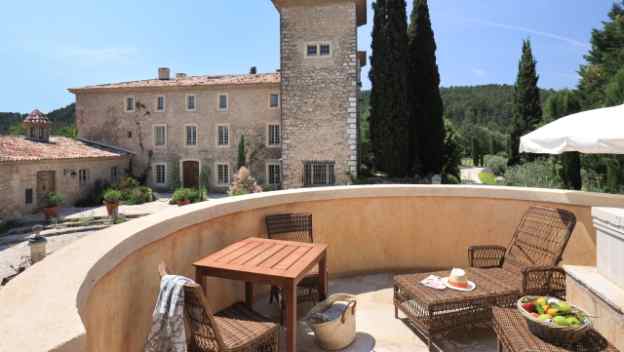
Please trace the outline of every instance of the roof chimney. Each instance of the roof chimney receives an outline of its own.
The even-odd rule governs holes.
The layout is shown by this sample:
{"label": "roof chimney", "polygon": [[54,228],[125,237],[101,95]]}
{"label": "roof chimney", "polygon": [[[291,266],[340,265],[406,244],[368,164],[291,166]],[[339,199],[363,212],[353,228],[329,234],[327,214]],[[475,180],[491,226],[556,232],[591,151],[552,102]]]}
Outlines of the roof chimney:
{"label": "roof chimney", "polygon": [[187,77],[187,74],[185,73],[176,73],[176,79],[183,79]]}
{"label": "roof chimney", "polygon": [[249,73],[252,75],[256,75],[257,73],[257,68],[256,66],[252,66],[250,69]]}
{"label": "roof chimney", "polygon": [[162,67],[158,68],[158,79],[161,80],[169,80],[170,78],[170,69],[166,67]]}

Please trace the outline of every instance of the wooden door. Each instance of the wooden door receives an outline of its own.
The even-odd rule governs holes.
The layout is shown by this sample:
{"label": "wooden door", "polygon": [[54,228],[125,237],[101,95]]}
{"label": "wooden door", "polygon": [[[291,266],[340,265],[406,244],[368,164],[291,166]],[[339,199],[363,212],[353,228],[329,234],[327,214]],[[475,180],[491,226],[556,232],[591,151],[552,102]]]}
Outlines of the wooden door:
{"label": "wooden door", "polygon": [[199,188],[199,161],[183,161],[182,165],[183,175],[183,187],[188,188]]}
{"label": "wooden door", "polygon": [[44,206],[46,202],[46,195],[51,192],[56,192],[55,183],[55,171],[38,171],[37,174],[37,184],[36,193],[38,205]]}

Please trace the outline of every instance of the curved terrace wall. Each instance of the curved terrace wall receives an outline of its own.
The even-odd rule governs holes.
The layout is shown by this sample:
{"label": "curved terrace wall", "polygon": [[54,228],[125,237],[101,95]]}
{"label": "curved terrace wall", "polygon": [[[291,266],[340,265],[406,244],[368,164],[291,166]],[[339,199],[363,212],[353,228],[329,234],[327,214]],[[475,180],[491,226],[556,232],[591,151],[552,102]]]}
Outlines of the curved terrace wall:
{"label": "curved terrace wall", "polygon": [[[590,193],[519,188],[464,186],[360,186],[284,191],[217,200],[176,209],[115,226],[65,247],[25,272],[0,291],[0,351],[141,351],[151,323],[151,315],[159,284],[157,264],[164,259],[171,271],[193,277],[192,262],[242,238],[265,234],[264,216],[271,213],[289,211],[308,211],[314,214],[315,240],[329,244],[328,263],[331,276],[384,271],[405,271],[466,265],[466,247],[472,244],[506,244],[526,208],[533,204],[553,205],[573,211],[577,217],[578,223],[564,256],[564,263],[590,265],[595,263],[595,233],[591,220],[591,206],[624,206],[624,197]],[[242,298],[241,283],[210,278],[207,283],[209,300],[216,310]]]}

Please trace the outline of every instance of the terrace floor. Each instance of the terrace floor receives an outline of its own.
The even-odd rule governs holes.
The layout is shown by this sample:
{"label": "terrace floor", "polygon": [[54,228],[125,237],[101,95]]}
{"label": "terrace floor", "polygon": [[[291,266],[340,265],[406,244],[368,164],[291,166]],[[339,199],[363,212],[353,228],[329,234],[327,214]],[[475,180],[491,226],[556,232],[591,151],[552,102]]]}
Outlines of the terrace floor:
{"label": "terrace floor", "polygon": [[[407,351],[428,351],[427,345],[403,322],[394,318],[392,274],[373,274],[329,281],[329,293],[342,292],[357,295],[356,324],[357,333],[355,342],[343,351],[356,352],[382,351],[386,352]],[[436,345],[444,352],[466,351],[471,352],[481,352],[496,351],[496,338],[493,332],[487,327],[474,327],[476,328],[454,331],[436,341]],[[305,323],[299,322],[298,351],[303,352],[324,351],[315,345],[312,332]],[[275,319],[279,319],[279,309],[276,304],[269,305],[268,298],[263,297],[257,301],[255,309],[262,313]],[[301,318],[311,305],[301,304],[299,313]],[[282,335],[282,345],[279,350],[285,350],[284,345],[285,339]]]}

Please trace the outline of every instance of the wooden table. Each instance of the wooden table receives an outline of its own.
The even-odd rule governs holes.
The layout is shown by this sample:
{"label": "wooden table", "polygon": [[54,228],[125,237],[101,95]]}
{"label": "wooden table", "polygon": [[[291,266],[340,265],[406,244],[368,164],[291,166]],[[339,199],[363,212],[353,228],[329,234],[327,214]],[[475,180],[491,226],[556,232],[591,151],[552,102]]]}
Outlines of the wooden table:
{"label": "wooden table", "polygon": [[245,296],[246,304],[251,308],[254,299],[253,284],[268,284],[281,287],[286,304],[286,315],[287,351],[296,352],[297,305],[297,284],[315,265],[319,264],[320,284],[320,299],[324,300],[327,295],[327,274],[326,257],[327,245],[286,241],[282,241],[259,238],[249,238],[233,244],[194,263],[196,270],[196,281],[201,284],[204,276],[210,276],[245,282]]}

